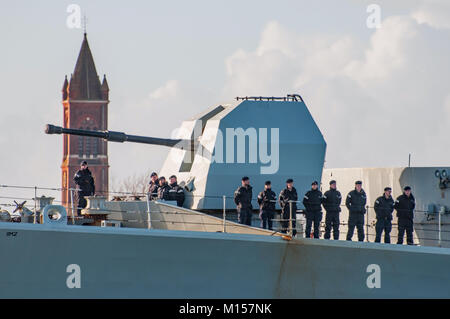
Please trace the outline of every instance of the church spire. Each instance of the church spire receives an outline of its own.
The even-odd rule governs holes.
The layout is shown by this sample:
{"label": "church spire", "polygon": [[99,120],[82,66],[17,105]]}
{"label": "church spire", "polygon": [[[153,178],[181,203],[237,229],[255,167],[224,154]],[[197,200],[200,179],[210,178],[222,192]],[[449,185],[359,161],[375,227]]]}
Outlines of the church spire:
{"label": "church spire", "polygon": [[84,100],[101,100],[101,86],[91,51],[87,39],[87,34],[84,32],[84,37],[75,68],[69,87],[69,96],[71,99]]}

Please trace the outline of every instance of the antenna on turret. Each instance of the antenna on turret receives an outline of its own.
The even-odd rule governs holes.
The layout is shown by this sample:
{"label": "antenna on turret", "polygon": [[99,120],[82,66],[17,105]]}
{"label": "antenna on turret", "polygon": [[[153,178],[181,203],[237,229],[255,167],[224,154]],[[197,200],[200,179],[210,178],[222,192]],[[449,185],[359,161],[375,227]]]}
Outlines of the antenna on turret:
{"label": "antenna on turret", "polygon": [[84,35],[88,34],[87,33],[87,18],[85,13],[83,16],[83,27]]}

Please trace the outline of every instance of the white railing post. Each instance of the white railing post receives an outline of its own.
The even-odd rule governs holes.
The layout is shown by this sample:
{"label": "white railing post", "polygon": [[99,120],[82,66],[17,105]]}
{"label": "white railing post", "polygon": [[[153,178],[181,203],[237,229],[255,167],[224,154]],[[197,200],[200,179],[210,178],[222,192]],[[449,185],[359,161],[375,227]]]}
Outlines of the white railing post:
{"label": "white railing post", "polygon": [[33,224],[36,224],[37,222],[37,203],[36,205],[37,197],[37,188],[35,185],[34,190],[34,213]]}
{"label": "white railing post", "polygon": [[438,214],[438,224],[439,222],[438,229],[438,239],[439,247],[441,247],[441,215],[444,211],[445,210],[443,206],[439,209]]}
{"label": "white railing post", "polygon": [[71,207],[72,205],[71,209],[72,223],[74,226],[75,222],[75,218],[74,207],[75,209],[74,204],[74,202],[73,189],[70,188],[69,191],[70,189],[71,201]]}
{"label": "white railing post", "polygon": [[148,229],[151,229],[151,219],[150,202],[150,198],[151,194],[150,193],[146,196],[147,200],[147,206],[148,222]]}
{"label": "white railing post", "polygon": [[290,209],[289,227],[289,233],[292,238],[293,235],[293,231],[292,214],[292,201],[289,201]]}
{"label": "white railing post", "polygon": [[227,232],[226,231],[226,197],[227,196],[223,195],[223,233]]}

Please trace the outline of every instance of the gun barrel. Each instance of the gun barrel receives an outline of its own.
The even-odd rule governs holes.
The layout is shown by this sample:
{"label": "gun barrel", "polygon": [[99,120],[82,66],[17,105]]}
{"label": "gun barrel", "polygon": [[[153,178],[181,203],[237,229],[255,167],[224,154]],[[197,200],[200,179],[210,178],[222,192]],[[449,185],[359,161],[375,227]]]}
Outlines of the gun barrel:
{"label": "gun barrel", "polygon": [[150,137],[133,135],[128,135],[122,132],[114,131],[99,131],[78,129],[66,128],[49,124],[46,124],[45,134],[64,134],[102,138],[108,141],[117,142],[129,142],[149,144],[180,148],[181,149],[189,150],[191,145],[192,144],[190,140],[176,139],[170,139]]}

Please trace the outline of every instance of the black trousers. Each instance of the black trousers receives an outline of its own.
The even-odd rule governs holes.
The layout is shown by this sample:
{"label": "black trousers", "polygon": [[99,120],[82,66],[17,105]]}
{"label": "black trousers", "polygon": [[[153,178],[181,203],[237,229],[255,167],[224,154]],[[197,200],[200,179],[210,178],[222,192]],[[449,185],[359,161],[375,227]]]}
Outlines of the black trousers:
{"label": "black trousers", "polygon": [[346,239],[350,241],[352,240],[354,229],[356,226],[358,233],[358,241],[364,241],[364,214],[362,213],[354,213],[350,212],[349,214],[348,227],[348,231]]}
{"label": "black trousers", "polygon": [[399,218],[398,221],[398,239],[397,244],[403,244],[404,235],[406,230],[407,243],[409,245],[413,245],[413,220],[405,218]]}
{"label": "black trousers", "polygon": [[77,215],[80,216],[81,216],[81,210],[87,206],[87,201],[84,196],[90,196],[88,195],[84,195],[86,194],[82,192],[78,192],[77,195],[78,199],[77,208]]}
{"label": "black trousers", "polygon": [[340,217],[339,212],[328,212],[326,213],[325,224],[325,230],[324,239],[330,239],[331,235],[331,230],[333,230],[333,237],[336,241],[337,240],[339,239],[339,235]]}
{"label": "black trousers", "polygon": [[273,230],[272,229],[273,222],[272,221],[274,217],[274,213],[276,213],[272,210],[261,210],[259,215],[261,220],[261,228],[267,229],[266,228],[268,227],[269,230]]}
{"label": "black trousers", "polygon": [[252,210],[247,208],[243,208],[245,209],[238,209],[238,216],[239,222],[240,224],[251,225],[252,214]]}
{"label": "black trousers", "polygon": [[375,242],[380,243],[381,241],[381,237],[384,230],[384,243],[390,243],[390,233],[392,229],[392,224],[391,219],[387,218],[380,218],[379,220],[378,218],[375,226],[376,234],[375,238]]}
{"label": "black trousers", "polygon": [[[283,209],[281,216],[283,220],[282,222],[281,220],[281,225],[282,229],[281,232],[286,233],[289,231],[290,207],[285,207],[287,208]],[[297,233],[296,228],[296,211],[297,210],[293,209],[292,216],[292,223],[293,235],[294,237]]]}
{"label": "black trousers", "polygon": [[320,230],[320,223],[322,219],[322,213],[321,211],[315,212],[308,212],[307,210],[306,215],[306,220],[305,237],[310,239],[311,233],[312,224],[314,224],[314,228],[313,233],[314,238],[319,238]]}

